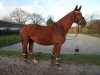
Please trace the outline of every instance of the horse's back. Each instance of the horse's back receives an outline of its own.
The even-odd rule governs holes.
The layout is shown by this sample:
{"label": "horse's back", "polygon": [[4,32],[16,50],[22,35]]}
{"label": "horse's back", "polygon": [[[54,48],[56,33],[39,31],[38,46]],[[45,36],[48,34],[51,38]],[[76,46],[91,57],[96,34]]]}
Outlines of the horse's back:
{"label": "horse's back", "polygon": [[36,41],[38,40],[36,39],[41,40],[48,42],[46,41],[50,42],[47,40],[50,40],[52,37],[52,31],[53,33],[52,28],[53,30],[52,26],[44,26],[36,25],[28,24],[30,25],[23,26],[20,30],[20,34],[22,39],[25,39],[23,38],[27,39],[27,38],[31,39],[35,41]]}

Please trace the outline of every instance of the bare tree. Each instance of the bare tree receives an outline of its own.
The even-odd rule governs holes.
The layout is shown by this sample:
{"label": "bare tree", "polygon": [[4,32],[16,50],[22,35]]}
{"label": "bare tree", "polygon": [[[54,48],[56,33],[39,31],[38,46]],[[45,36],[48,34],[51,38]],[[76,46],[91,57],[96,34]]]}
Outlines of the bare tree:
{"label": "bare tree", "polygon": [[14,20],[19,23],[25,24],[25,22],[26,22],[28,17],[28,13],[21,9],[20,8],[16,8],[15,11],[14,9],[10,15],[12,19],[13,20]]}
{"label": "bare tree", "polygon": [[33,13],[32,15],[31,13],[29,17],[33,24],[40,24],[44,22],[44,20],[41,16],[40,14]]}
{"label": "bare tree", "polygon": [[98,16],[94,13],[89,16],[89,20],[88,27],[89,33],[92,33],[92,28],[95,24],[94,25],[95,21],[94,23],[96,17]]}
{"label": "bare tree", "polygon": [[11,17],[9,16],[4,16],[1,20],[9,22],[13,22]]}
{"label": "bare tree", "polygon": [[90,24],[91,25],[95,25],[93,24],[95,19],[97,16],[97,15],[98,14],[94,13],[89,16]]}

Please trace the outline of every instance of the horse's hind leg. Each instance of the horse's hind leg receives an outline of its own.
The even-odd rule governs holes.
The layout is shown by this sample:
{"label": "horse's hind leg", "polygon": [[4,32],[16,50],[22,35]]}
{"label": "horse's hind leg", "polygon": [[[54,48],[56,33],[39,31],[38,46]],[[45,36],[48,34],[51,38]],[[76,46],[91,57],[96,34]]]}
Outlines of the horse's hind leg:
{"label": "horse's hind leg", "polygon": [[30,38],[29,43],[29,47],[30,57],[32,58],[33,62],[33,63],[37,63],[37,62],[33,53],[33,48],[34,40],[33,42]]}
{"label": "horse's hind leg", "polygon": [[23,59],[27,64],[27,57],[28,59],[27,51],[27,47],[28,41],[22,41],[22,43],[23,49],[22,47],[23,54],[23,58],[25,59]]}

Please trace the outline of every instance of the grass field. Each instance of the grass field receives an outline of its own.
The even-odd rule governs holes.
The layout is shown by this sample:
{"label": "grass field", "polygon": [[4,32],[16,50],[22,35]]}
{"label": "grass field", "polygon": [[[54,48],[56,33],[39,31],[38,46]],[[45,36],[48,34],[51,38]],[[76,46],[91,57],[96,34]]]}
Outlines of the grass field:
{"label": "grass field", "polygon": [[[85,64],[83,63],[90,64],[99,65],[100,67],[100,55],[89,54],[85,55],[87,54],[61,54],[61,58],[60,56],[61,62],[63,62],[69,64]],[[8,51],[0,50],[0,55],[3,56],[13,57],[17,57],[22,58],[22,53],[17,51]],[[51,54],[49,53],[43,53],[37,52],[39,53],[35,53],[35,57],[39,60],[49,60],[51,56]]]}
{"label": "grass field", "polygon": [[15,34],[11,35],[1,35],[0,38],[0,47],[3,46],[15,43],[16,42],[17,42],[21,41],[20,36],[19,34],[13,35]]}

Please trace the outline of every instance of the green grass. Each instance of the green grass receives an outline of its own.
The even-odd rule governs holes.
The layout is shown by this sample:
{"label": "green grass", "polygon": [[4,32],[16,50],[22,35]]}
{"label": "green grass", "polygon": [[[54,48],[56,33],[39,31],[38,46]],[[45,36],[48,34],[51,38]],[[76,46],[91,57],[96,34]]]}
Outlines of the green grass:
{"label": "green grass", "polygon": [[[72,64],[86,64],[84,63],[89,64],[99,65],[100,67],[100,55],[90,54],[61,54],[60,60],[61,59],[60,61],[63,63]],[[8,51],[0,50],[0,55],[2,56],[6,56],[11,57],[9,56],[14,57],[21,57],[22,59],[22,53],[17,51]],[[51,53],[45,53],[37,52],[39,53],[35,53],[35,57],[40,60],[49,60],[51,56]]]}
{"label": "green grass", "polygon": [[21,57],[22,55],[22,53],[18,51],[8,51],[0,50],[0,56],[4,56],[13,57]]}
{"label": "green grass", "polygon": [[20,36],[19,34],[13,35],[15,34],[11,35],[1,35],[0,38],[0,47],[3,46],[11,44],[17,42],[21,41]]}
{"label": "green grass", "polygon": [[64,55],[66,54],[63,55],[62,53],[61,58],[63,59],[60,59],[65,61],[63,62],[71,63],[82,64],[87,63],[88,64],[92,64],[99,65],[100,67],[100,55],[90,54],[70,54]]}

